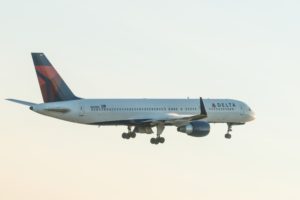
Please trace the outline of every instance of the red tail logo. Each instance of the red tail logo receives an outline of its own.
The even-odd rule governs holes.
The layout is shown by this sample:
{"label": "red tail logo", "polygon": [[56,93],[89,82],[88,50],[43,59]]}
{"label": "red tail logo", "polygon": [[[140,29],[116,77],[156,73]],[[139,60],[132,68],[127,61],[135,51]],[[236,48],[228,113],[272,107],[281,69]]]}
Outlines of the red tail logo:
{"label": "red tail logo", "polygon": [[75,96],[66,84],[46,57],[43,53],[32,53],[32,56],[36,71],[40,87],[44,102],[50,102],[63,101],[79,99],[79,98]]}

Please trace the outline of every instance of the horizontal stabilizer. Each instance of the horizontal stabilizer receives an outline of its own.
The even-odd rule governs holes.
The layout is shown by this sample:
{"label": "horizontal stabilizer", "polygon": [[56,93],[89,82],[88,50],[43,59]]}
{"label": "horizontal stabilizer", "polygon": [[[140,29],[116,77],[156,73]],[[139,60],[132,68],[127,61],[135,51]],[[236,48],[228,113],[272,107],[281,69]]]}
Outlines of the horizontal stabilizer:
{"label": "horizontal stabilizer", "polygon": [[6,99],[6,100],[21,104],[28,106],[33,106],[37,104],[25,101],[14,99]]}

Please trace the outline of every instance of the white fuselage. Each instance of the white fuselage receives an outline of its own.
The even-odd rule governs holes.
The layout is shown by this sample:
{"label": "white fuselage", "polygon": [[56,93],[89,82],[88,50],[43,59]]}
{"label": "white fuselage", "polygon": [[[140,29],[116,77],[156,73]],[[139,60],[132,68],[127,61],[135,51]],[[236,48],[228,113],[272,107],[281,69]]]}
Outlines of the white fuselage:
{"label": "white fuselage", "polygon": [[[168,119],[172,120],[188,116],[196,115],[200,113],[200,106],[199,99],[81,99],[76,100],[48,103],[38,104],[31,107],[32,110],[41,114],[68,121],[85,124],[98,125],[137,125],[141,123],[147,122],[147,120],[164,120]],[[203,99],[204,104],[207,112],[207,118],[201,120],[211,123],[222,123],[243,124],[254,119],[254,114],[249,107],[243,102],[237,100],[227,99]]]}

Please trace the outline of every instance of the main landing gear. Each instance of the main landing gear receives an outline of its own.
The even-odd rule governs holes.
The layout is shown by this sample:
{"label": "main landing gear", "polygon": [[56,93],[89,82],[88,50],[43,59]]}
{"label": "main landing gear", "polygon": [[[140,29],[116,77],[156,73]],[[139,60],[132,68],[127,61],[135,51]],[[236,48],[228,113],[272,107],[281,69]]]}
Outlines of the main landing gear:
{"label": "main landing gear", "polygon": [[225,135],[226,140],[227,139],[231,139],[232,135],[230,133],[232,130],[232,124],[231,123],[227,123],[228,129],[227,128],[227,133]]}
{"label": "main landing gear", "polygon": [[165,142],[165,138],[163,137],[157,137],[155,138],[151,138],[150,141],[151,144],[155,144],[164,143]]}
{"label": "main landing gear", "polygon": [[164,124],[158,124],[157,127],[157,137],[155,138],[151,138],[150,141],[151,144],[156,144],[156,145],[160,143],[164,143],[165,142],[165,138],[160,136],[162,133],[165,127]]}
{"label": "main landing gear", "polygon": [[[131,127],[132,126],[128,126],[128,130],[127,134],[125,131],[122,135],[122,138],[127,139],[134,138],[136,137],[136,133],[144,133],[149,134],[153,133],[152,128],[151,126],[140,126],[142,127],[136,126],[132,132]],[[150,139],[150,143],[153,144],[157,144],[166,142],[164,137],[161,137],[161,135],[165,127],[163,123],[160,123],[156,125],[157,131],[157,136],[153,138]]]}
{"label": "main landing gear", "polygon": [[123,134],[122,132],[122,138],[125,139],[135,138],[136,137],[136,133],[133,131],[131,131],[131,127],[129,125],[128,127],[128,133],[124,132]]}

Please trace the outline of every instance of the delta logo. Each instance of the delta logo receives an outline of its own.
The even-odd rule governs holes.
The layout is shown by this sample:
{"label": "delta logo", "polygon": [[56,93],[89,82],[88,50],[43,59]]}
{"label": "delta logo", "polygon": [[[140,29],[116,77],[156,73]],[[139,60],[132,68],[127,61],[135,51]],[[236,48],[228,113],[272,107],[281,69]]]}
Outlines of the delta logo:
{"label": "delta logo", "polygon": [[234,109],[236,106],[236,104],[232,102],[227,102],[229,103],[212,103],[211,106],[210,110],[234,110]]}

